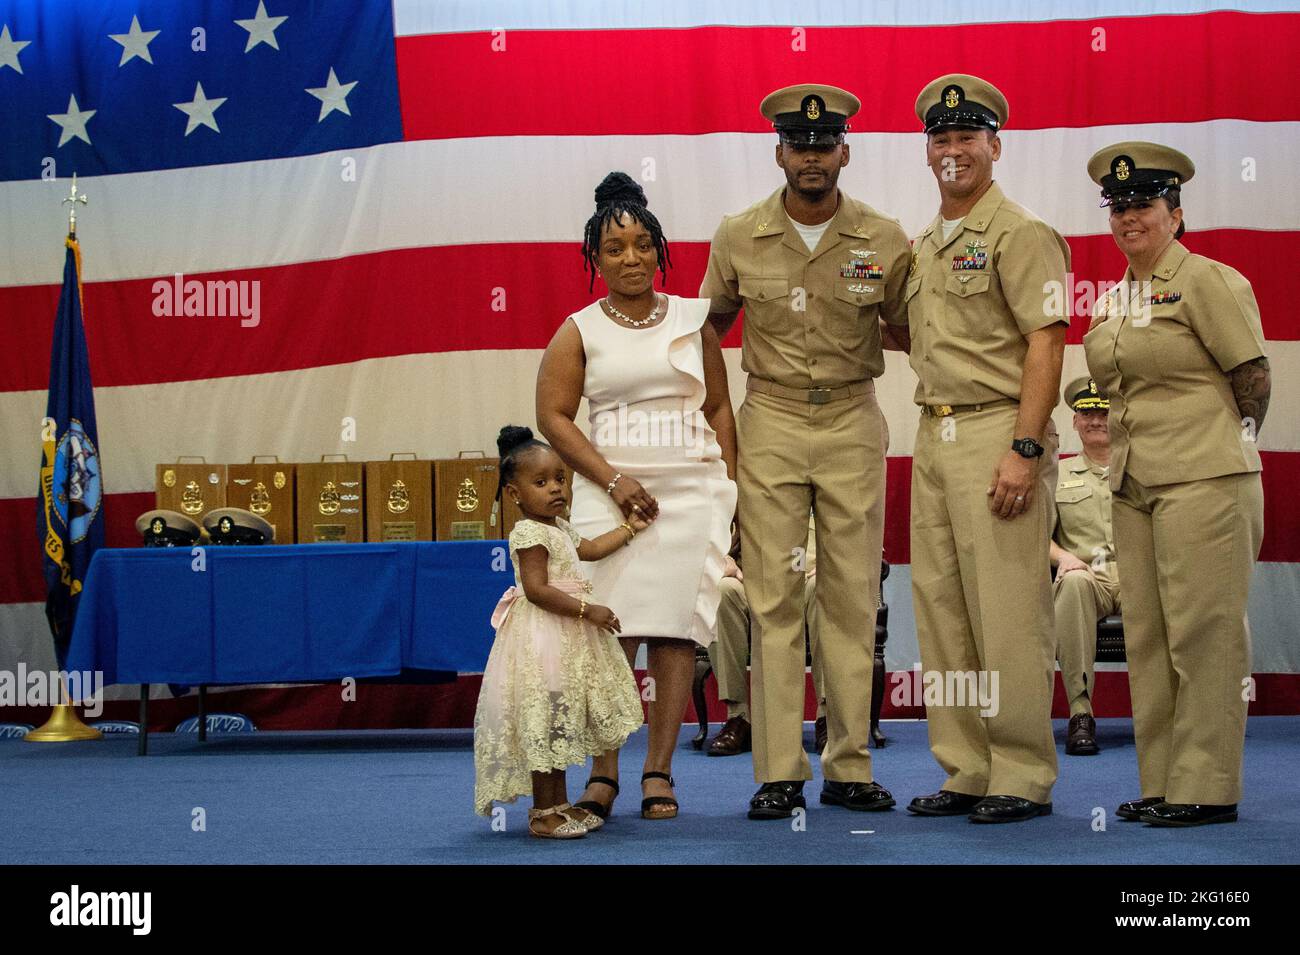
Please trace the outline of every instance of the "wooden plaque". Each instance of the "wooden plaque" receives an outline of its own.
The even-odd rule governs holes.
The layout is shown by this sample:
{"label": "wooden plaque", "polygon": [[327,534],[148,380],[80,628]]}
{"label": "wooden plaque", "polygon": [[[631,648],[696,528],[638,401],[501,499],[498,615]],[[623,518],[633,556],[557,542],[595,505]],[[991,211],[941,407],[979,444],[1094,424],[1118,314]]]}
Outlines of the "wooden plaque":
{"label": "wooden plaque", "polygon": [[389,460],[365,463],[367,540],[373,542],[400,540],[433,541],[433,463],[427,460]]}
{"label": "wooden plaque", "polygon": [[357,543],[365,541],[364,520],[364,471],[362,463],[341,461],[296,464],[296,529],[298,543],[333,542]]}
{"label": "wooden plaque", "polygon": [[455,459],[434,461],[435,539],[440,541],[465,540],[500,539],[500,514],[492,524],[492,511],[498,480],[498,458],[462,457]]}
{"label": "wooden plaque", "polygon": [[295,542],[295,511],[294,507],[295,465],[277,462],[259,462],[255,460],[249,464],[227,464],[226,506],[246,509],[268,521],[275,528],[275,544],[290,544]]}
{"label": "wooden plaque", "polygon": [[184,461],[156,465],[156,508],[173,510],[184,514],[202,525],[203,516],[210,511],[227,506],[227,465]]}

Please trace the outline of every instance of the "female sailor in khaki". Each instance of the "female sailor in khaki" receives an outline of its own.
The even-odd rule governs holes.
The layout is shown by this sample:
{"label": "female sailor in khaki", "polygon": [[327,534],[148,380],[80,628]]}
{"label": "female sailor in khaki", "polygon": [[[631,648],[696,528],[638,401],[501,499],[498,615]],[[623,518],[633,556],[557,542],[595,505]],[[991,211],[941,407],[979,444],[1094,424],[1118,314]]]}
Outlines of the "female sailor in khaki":
{"label": "female sailor in khaki", "polygon": [[1270,378],[1258,308],[1248,281],[1232,268],[1188,251],[1178,240],[1184,229],[1179,189],[1195,173],[1191,160],[1173,148],[1127,141],[1100,150],[1088,163],[1089,176],[1101,186],[1115,242],[1129,261],[1122,283],[1099,300],[1084,343],[1089,370],[1110,401],[1112,518],[1118,560],[1125,567],[1124,624],[1141,794],[1118,809],[1119,816],[1163,827],[1236,821],[1251,670],[1246,606],[1249,583],[1264,531],[1260,460],[1255,440],[1269,402]]}

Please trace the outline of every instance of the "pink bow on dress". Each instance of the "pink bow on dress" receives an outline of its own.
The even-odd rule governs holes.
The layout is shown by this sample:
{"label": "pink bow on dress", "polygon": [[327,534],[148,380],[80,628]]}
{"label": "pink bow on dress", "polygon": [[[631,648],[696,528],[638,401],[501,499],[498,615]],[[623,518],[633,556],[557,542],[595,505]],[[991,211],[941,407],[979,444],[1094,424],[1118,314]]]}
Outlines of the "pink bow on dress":
{"label": "pink bow on dress", "polygon": [[[499,629],[516,601],[525,597],[525,593],[522,589],[512,585],[505,591],[495,607],[491,617],[491,624],[495,629]],[[584,579],[576,580],[555,580],[548,582],[553,586],[562,591],[576,596],[581,595],[590,595],[592,591],[592,583]]]}

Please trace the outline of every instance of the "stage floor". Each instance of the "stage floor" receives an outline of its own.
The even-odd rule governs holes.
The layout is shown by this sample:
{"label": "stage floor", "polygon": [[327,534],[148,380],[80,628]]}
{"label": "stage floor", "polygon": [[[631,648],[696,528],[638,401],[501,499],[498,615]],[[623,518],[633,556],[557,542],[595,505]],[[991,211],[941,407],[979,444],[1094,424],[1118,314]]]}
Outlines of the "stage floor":
{"label": "stage floor", "polygon": [[[1245,799],[1240,823],[1189,830],[1155,829],[1113,817],[1117,803],[1138,795],[1130,720],[1099,720],[1100,756],[1067,758],[1063,752],[1065,721],[1055,721],[1061,770],[1052,816],[1017,825],[975,826],[963,818],[915,818],[901,809],[911,797],[937,789],[943,778],[928,752],[924,722],[886,722],[889,746],[874,752],[877,778],[899,799],[900,808],[887,813],[857,813],[819,805],[820,776],[805,787],[810,805],[802,832],[786,821],[750,822],[744,813],[754,785],[750,757],[710,758],[688,746],[693,727],[684,727],[674,767],[682,813],[675,821],[644,822],[637,814],[645,729],[637,733],[623,753],[624,790],[609,825],[579,841],[559,844],[527,836],[526,799],[506,808],[505,832],[472,813],[472,734],[466,730],[275,733],[214,737],[202,744],[193,736],[153,735],[150,757],[136,758],[133,736],[64,745],[0,741],[0,864],[453,863],[516,864],[534,862],[669,864],[730,863],[859,863],[1270,864],[1300,862],[1300,717],[1258,717],[1248,721]],[[579,794],[584,770],[570,770],[570,799]],[[1096,808],[1105,810],[1105,831],[1094,831]],[[201,808],[207,830],[194,832],[193,821]]]}

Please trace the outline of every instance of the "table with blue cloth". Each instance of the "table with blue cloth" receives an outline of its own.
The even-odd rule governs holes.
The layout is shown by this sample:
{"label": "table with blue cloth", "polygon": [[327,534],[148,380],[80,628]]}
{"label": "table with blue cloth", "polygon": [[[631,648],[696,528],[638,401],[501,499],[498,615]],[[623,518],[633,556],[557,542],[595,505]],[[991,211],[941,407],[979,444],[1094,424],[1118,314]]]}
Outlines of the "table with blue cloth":
{"label": "table with blue cloth", "polygon": [[140,753],[146,752],[149,684],[211,685],[337,681],[344,678],[393,677],[408,671],[482,672],[494,637],[490,621],[492,609],[514,578],[505,540],[244,546],[100,549],[90,563],[66,663],[68,671],[102,671],[104,684],[141,683]]}

